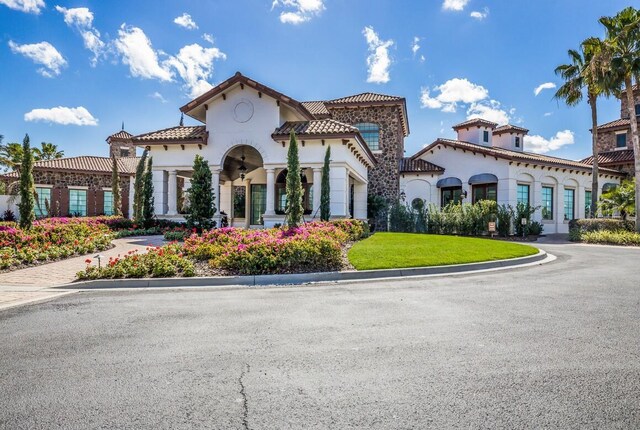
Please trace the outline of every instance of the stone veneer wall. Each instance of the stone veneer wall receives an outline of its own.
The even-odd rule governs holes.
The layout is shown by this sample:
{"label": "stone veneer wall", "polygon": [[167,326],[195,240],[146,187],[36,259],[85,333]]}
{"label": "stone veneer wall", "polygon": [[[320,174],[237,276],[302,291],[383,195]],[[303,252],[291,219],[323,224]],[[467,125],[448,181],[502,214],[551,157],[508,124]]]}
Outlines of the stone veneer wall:
{"label": "stone veneer wall", "polygon": [[[597,142],[599,152],[604,152],[616,150],[616,131],[599,131],[598,134],[598,144]],[[628,149],[633,149],[631,135],[630,130],[628,130],[626,140]]]}
{"label": "stone veneer wall", "polygon": [[122,157],[125,156],[121,154],[121,148],[127,148],[129,151],[129,157],[136,156],[136,146],[130,141],[118,140],[114,140],[109,142],[110,150],[109,157],[113,157],[114,155],[117,157]]}
{"label": "stone veneer wall", "polygon": [[399,195],[399,161],[404,155],[404,139],[400,106],[364,106],[356,108],[339,108],[329,107],[333,119],[353,125],[357,123],[367,122],[379,124],[380,128],[379,152],[374,153],[378,162],[377,166],[368,171],[368,194],[380,195],[391,200],[397,199]]}
{"label": "stone veneer wall", "polygon": [[[626,93],[623,93],[621,97],[620,96],[621,106],[621,118],[626,119],[630,118],[629,117],[627,106],[628,106]],[[640,89],[636,89],[634,92],[634,104],[639,104],[640,102]]]}
{"label": "stone veneer wall", "polygon": [[[69,215],[69,188],[80,187],[87,187],[87,216],[92,216],[99,215],[104,213],[104,195],[103,188],[111,188],[111,174],[104,174],[84,172],[69,172],[38,170],[34,170],[33,175],[36,186],[41,185],[52,185],[52,209],[55,216],[65,216]],[[120,185],[123,216],[128,216],[129,200],[129,176],[120,175]]]}

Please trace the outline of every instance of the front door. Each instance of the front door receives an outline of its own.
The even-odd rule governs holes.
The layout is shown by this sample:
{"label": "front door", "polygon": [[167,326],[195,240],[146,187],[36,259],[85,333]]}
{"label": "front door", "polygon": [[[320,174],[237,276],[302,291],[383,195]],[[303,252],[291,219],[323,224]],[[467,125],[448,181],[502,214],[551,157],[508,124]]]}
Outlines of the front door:
{"label": "front door", "polygon": [[266,212],[266,184],[251,184],[251,194],[250,198],[251,202],[250,213],[250,225],[263,225],[262,215]]}

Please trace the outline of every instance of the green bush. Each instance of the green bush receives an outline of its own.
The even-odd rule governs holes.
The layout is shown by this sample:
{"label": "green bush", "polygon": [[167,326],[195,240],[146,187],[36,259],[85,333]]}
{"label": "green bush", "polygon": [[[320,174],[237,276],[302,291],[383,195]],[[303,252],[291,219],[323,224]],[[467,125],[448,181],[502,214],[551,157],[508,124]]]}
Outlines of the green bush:
{"label": "green bush", "polygon": [[569,230],[577,230],[581,233],[599,231],[624,231],[635,232],[635,222],[632,220],[628,220],[624,221],[620,219],[602,218],[592,218],[588,219],[577,219],[569,221]]}
{"label": "green bush", "polygon": [[570,240],[580,241],[585,243],[600,244],[627,245],[625,246],[640,246],[640,233],[633,232],[622,230],[614,231],[606,230],[581,232],[575,228],[570,235]]}

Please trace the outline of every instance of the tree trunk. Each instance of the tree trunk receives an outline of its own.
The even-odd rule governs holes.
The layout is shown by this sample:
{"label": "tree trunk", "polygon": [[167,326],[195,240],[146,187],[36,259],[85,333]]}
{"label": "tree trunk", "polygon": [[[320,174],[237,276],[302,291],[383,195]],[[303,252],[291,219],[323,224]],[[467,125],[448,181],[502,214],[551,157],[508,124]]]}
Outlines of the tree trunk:
{"label": "tree trunk", "polygon": [[589,97],[589,103],[591,107],[592,127],[592,153],[593,157],[592,178],[591,203],[590,207],[591,217],[596,217],[597,211],[597,206],[599,191],[599,185],[598,180],[599,174],[598,155],[598,151],[597,106],[597,96],[590,94]]}
{"label": "tree trunk", "polygon": [[638,132],[638,126],[635,111],[635,106],[633,92],[632,79],[630,75],[625,78],[625,83],[628,107],[628,113],[629,111],[631,129],[634,155],[635,179],[635,201],[636,223],[636,231],[640,233],[640,142]]}

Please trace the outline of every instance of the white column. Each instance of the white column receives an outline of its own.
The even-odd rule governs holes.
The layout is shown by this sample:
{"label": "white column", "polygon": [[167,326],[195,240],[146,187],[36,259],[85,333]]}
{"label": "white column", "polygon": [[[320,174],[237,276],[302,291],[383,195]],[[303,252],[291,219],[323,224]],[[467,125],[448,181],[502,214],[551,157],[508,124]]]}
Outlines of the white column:
{"label": "white column", "polygon": [[317,217],[319,218],[320,216],[321,194],[322,170],[321,168],[313,168],[313,199],[312,203],[313,211],[312,213],[314,218]]}
{"label": "white column", "polygon": [[168,172],[168,197],[167,195],[168,203],[168,208],[167,215],[174,216],[172,215],[177,215],[177,170],[172,170]]}
{"label": "white column", "polygon": [[221,209],[220,208],[220,188],[219,184],[220,180],[220,169],[211,169],[212,173],[212,186],[213,200],[216,210],[216,212],[213,219],[216,223],[216,227],[220,227],[220,222],[221,218],[220,213]]}
{"label": "white column", "polygon": [[153,170],[152,174],[154,189],[154,209],[156,215],[164,215],[167,213],[166,204],[166,197],[167,199],[166,191],[166,187],[165,170]]}
{"label": "white column", "polygon": [[133,212],[134,192],[134,178],[132,175],[129,179],[129,194],[128,217],[129,219],[133,219]]}
{"label": "white column", "polygon": [[363,182],[355,182],[354,197],[354,218],[363,220],[367,218],[367,184]]}
{"label": "white column", "polygon": [[245,178],[245,228],[249,228],[250,226],[250,187],[251,179],[247,178],[246,180]]}
{"label": "white column", "polygon": [[265,168],[266,176],[266,210],[264,215],[269,216],[275,215],[275,169],[271,168]]}

